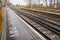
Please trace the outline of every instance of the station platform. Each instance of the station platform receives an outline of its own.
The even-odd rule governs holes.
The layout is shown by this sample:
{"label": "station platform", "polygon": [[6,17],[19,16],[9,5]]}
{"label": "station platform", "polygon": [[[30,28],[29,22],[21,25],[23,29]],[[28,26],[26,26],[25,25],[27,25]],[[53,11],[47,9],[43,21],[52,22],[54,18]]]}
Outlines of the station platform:
{"label": "station platform", "polygon": [[[8,30],[6,30],[7,33],[6,33],[6,35],[5,35],[6,37],[5,37],[7,40],[42,40],[42,38],[39,35],[39,33],[35,30],[21,18],[13,11],[9,7],[6,9],[6,13],[7,15],[6,16],[7,16],[7,22],[8,22],[8,26],[6,28],[8,28]],[[4,39],[4,40],[6,40]],[[7,34],[8,33],[8,34]],[[6,35],[7,35],[7,36]]]}

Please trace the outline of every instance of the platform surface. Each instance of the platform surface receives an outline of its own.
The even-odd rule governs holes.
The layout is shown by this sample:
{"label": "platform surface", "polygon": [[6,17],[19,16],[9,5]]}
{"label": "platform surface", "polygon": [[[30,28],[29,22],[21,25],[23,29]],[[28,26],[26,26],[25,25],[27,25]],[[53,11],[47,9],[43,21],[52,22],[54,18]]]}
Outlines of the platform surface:
{"label": "platform surface", "polygon": [[13,26],[9,26],[9,31],[10,29],[9,34],[10,34],[9,37],[14,39],[15,40],[40,40],[42,39],[38,38],[37,39],[38,35],[28,27],[30,25],[25,25],[28,23],[25,24],[19,16],[13,11],[9,8],[7,8],[7,12],[9,24],[7,25],[11,25]]}

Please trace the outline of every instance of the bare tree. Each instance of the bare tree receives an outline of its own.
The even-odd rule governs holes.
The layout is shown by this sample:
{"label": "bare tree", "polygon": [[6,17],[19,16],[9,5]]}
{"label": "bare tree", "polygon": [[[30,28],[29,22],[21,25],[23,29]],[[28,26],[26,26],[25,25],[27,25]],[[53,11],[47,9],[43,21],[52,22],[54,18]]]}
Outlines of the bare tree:
{"label": "bare tree", "polygon": [[33,0],[29,0],[29,6],[31,9],[31,1]]}
{"label": "bare tree", "polygon": [[55,0],[54,0],[53,7],[54,9],[56,4],[55,1]]}
{"label": "bare tree", "polygon": [[60,8],[60,1],[58,0],[57,1],[57,8]]}
{"label": "bare tree", "polygon": [[51,9],[52,7],[52,0],[49,0],[49,3]]}
{"label": "bare tree", "polygon": [[39,7],[40,5],[41,0],[39,0]]}
{"label": "bare tree", "polygon": [[47,8],[47,3],[48,5],[47,1],[48,0],[45,0],[46,6]]}

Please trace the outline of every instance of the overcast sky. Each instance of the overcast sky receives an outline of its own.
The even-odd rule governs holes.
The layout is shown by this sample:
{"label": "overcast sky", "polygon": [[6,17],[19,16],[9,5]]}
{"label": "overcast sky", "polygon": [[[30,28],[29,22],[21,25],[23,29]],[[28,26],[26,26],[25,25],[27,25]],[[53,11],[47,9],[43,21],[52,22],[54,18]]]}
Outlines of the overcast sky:
{"label": "overcast sky", "polygon": [[24,5],[28,4],[24,1],[26,0],[9,0],[12,4],[16,5],[17,4]]}
{"label": "overcast sky", "polygon": [[[12,4],[16,5],[17,4],[21,5],[25,5],[29,3],[29,0],[9,0]],[[39,0],[34,0],[32,0],[34,4],[34,1],[35,1],[35,3],[39,4]],[[43,2],[43,0],[40,0],[40,3],[43,3],[45,6],[45,2]],[[49,6],[49,0],[47,1],[48,3]]]}
{"label": "overcast sky", "polygon": [[[28,4],[28,1],[30,0],[10,0],[11,3],[15,5],[17,4],[24,5]],[[36,1],[36,0],[31,0],[34,1],[35,1],[37,2],[37,4],[39,3],[37,1],[39,0]],[[43,3],[42,0],[41,1],[40,3]],[[33,3],[34,3],[35,2],[33,2]],[[45,4],[45,3],[44,2],[44,4]]]}

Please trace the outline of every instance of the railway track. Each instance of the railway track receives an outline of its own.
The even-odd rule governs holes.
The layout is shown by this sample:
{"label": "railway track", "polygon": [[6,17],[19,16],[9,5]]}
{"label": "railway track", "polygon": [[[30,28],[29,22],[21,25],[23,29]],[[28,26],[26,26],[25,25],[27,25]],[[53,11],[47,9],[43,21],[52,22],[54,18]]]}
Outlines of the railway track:
{"label": "railway track", "polygon": [[56,14],[52,14],[41,12],[33,10],[21,9],[23,10],[27,12],[28,12],[32,13],[41,17],[41,16],[52,20],[60,22],[60,17],[59,19],[60,15],[57,16]]}
{"label": "railway track", "polygon": [[20,13],[16,13],[28,23],[41,34],[46,38],[48,39],[46,40],[60,40],[60,29],[55,27],[60,27],[57,25],[55,25],[41,18],[35,16],[28,13],[22,12],[23,11],[19,11],[15,10]]}
{"label": "railway track", "polygon": [[[45,20],[45,18],[42,17],[38,17],[31,14],[28,14],[28,13],[24,14],[26,12],[22,13],[24,15],[37,23],[36,23],[41,24],[41,25],[44,24],[45,26],[46,27],[54,31],[60,35],[60,28],[59,25],[56,25],[56,24],[49,22],[49,21]],[[39,21],[37,22],[37,21]],[[43,23],[41,24],[41,23]]]}
{"label": "railway track", "polygon": [[56,25],[60,25],[60,17],[59,19],[60,15],[56,15],[47,13],[42,13],[34,11],[28,10],[21,10],[26,12],[28,12],[26,13],[32,14],[38,17],[43,18],[43,19],[48,21]]}

